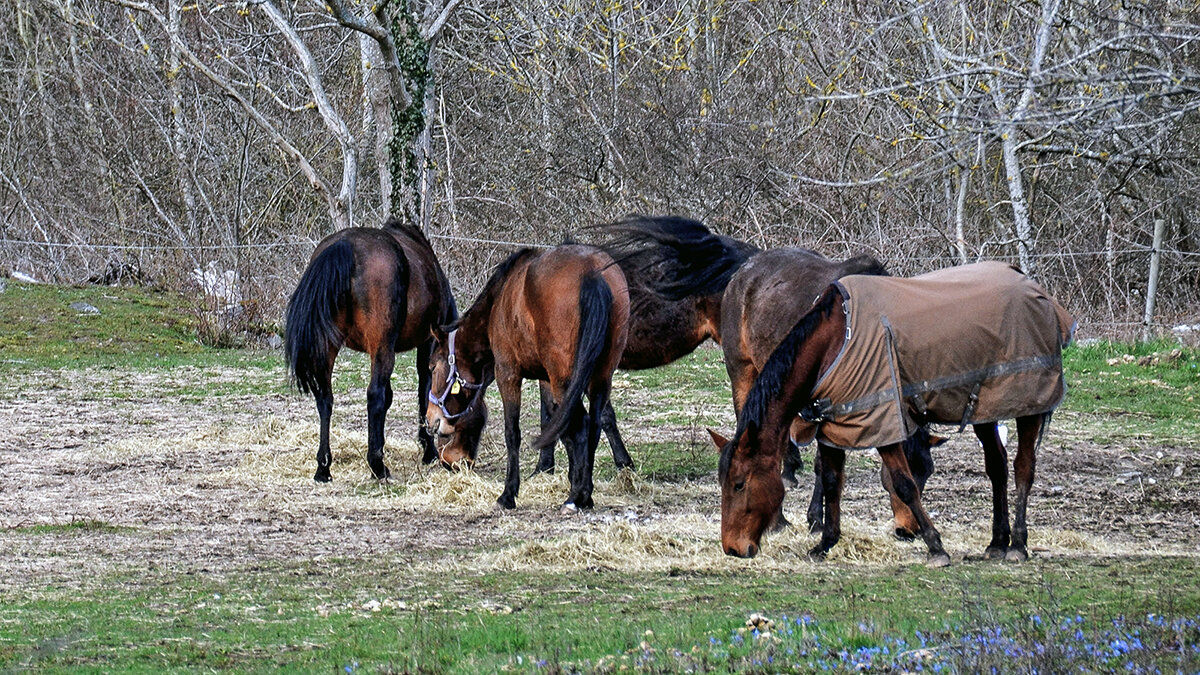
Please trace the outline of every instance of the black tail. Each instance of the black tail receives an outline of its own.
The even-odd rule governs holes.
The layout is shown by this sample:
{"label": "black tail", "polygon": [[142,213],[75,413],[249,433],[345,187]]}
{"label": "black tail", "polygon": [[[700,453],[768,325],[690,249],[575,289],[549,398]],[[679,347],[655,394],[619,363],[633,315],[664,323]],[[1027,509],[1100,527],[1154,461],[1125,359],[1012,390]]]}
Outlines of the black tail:
{"label": "black tail", "polygon": [[334,324],[336,315],[347,300],[355,270],[353,247],[349,241],[342,239],[330,245],[309,264],[290,299],[287,308],[285,334],[285,353],[294,384],[299,390],[316,396],[329,395],[330,365],[328,355],[330,350],[340,345],[343,339],[342,331]]}
{"label": "black tail", "polygon": [[602,227],[614,235],[613,240],[604,247],[617,262],[630,280],[631,285],[644,285],[667,300],[676,301],[688,297],[709,295],[722,292],[735,271],[759,249],[744,242],[714,234],[700,222],[675,216],[661,217],[630,216],[620,221]]}
{"label": "black tail", "polygon": [[613,300],[611,289],[598,273],[592,273],[583,278],[580,290],[580,324],[573,371],[565,393],[557,408],[537,439],[531,445],[536,451],[553,445],[566,429],[573,407],[580,401],[592,378],[596,364],[609,340],[609,329]]}

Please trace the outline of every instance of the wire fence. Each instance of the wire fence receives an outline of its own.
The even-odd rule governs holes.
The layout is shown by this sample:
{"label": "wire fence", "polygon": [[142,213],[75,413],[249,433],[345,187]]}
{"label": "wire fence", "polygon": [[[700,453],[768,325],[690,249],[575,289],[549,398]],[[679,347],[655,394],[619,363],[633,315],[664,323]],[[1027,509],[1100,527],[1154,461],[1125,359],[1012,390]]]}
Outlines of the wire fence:
{"label": "wire fence", "polygon": [[[1056,280],[1080,296],[1080,304],[1092,310],[1085,323],[1101,332],[1120,332],[1124,329],[1146,326],[1144,321],[1133,318],[1140,316],[1139,306],[1143,301],[1140,288],[1146,280],[1145,274],[1137,271],[1141,265],[1128,257],[1145,255],[1148,263],[1154,247],[1125,240],[1120,248],[1092,250],[1067,250],[1039,252],[1031,256],[1035,263],[1057,260],[1064,261],[1057,271],[1068,277]],[[82,241],[41,241],[34,239],[0,238],[0,248],[24,247],[28,251],[76,251],[80,253],[103,251],[161,252],[227,254],[248,251],[296,250],[292,265],[298,269],[306,258],[303,253],[317,246],[319,239],[301,238],[269,242],[209,244],[167,243],[123,244]],[[474,247],[485,247],[493,250],[524,247],[551,248],[553,244],[484,237],[431,233],[429,239],[440,242],[470,245],[467,249],[446,251],[443,263],[452,278],[457,279],[456,291],[467,297],[478,290],[475,286],[481,277],[473,270],[475,266],[490,267],[494,262],[491,253],[480,257]],[[1086,257],[1111,261],[1122,258],[1128,272],[1124,286],[1114,286],[1110,281],[1105,289],[1087,288],[1084,272],[1094,271],[1098,278],[1104,274],[1098,266],[1071,262]],[[931,263],[949,264],[959,259],[957,252],[948,248],[939,255],[896,255],[893,261],[903,268],[920,271]],[[279,263],[272,271],[262,270],[258,274],[271,276],[269,288],[262,291],[285,298],[294,280],[292,267]],[[1174,318],[1183,316],[1185,322],[1200,318],[1188,309],[1196,289],[1175,289],[1183,295],[1175,304]],[[1191,271],[1200,257],[1200,253],[1164,247],[1158,251],[1162,256],[1184,262],[1186,268]],[[1019,254],[995,252],[984,255],[968,255],[969,260],[1017,261]],[[1169,329],[1174,319],[1154,325]]]}
{"label": "wire fence", "polygon": [[[315,247],[318,240],[300,240],[258,243],[199,245],[183,244],[107,244],[88,242],[60,242],[29,240],[0,239],[0,244],[36,247],[105,250],[181,251],[228,251]],[[1047,259],[1118,255],[1153,252],[1153,246],[1131,244],[1129,248],[1100,250],[1041,252],[1031,255],[1035,259]],[[553,244],[505,240],[454,235],[430,234],[429,239],[520,248],[524,247],[543,248],[553,248]],[[1169,255],[1200,258],[1200,252],[1164,248],[1160,252]],[[992,260],[1019,259],[1019,254],[987,254],[981,258]],[[908,261],[931,261],[944,260],[946,256],[905,256]]]}

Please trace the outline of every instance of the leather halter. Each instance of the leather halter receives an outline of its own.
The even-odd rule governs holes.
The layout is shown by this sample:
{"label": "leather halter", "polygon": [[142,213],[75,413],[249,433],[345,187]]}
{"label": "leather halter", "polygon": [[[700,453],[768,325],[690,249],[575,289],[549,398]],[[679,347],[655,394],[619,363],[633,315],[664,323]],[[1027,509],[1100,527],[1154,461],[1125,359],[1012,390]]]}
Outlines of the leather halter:
{"label": "leather halter", "polygon": [[[457,368],[455,352],[455,339],[457,328],[448,334],[448,362],[450,369],[444,384],[445,388],[440,396],[435,396],[432,387],[428,393],[428,401],[439,408],[446,420],[451,422],[465,415],[471,410],[483,389],[483,385],[468,382],[461,377]],[[460,413],[452,414],[447,410],[444,404],[453,389],[454,381],[462,388],[476,391],[469,403]]]}

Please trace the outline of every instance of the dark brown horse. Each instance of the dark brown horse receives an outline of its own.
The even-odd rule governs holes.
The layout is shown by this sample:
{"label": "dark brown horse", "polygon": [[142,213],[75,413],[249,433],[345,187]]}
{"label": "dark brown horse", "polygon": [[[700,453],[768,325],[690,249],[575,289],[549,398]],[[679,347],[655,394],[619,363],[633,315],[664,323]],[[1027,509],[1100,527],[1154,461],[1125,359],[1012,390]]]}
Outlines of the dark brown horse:
{"label": "dark brown horse", "polygon": [[[887,275],[885,267],[871,256],[863,255],[842,261],[831,260],[811,250],[798,247],[757,252],[729,273],[721,303],[719,341],[723,348],[726,367],[731,381],[735,412],[740,413],[750,389],[772,352],[799,318],[806,312],[814,298],[833,281],[851,274]],[[669,293],[684,294],[707,285],[713,274],[703,271],[708,267],[720,269],[728,266],[724,258],[709,253],[711,265],[706,265],[701,254],[693,254],[694,264],[671,277]],[[930,436],[922,430],[904,443],[904,449],[914,468],[918,483],[922,489],[934,468],[929,448],[945,440]],[[807,513],[809,529],[820,529],[823,522],[823,493],[821,455],[819,451],[814,458],[814,486]],[[781,471],[784,480],[793,486],[798,483],[794,473],[803,466],[797,445],[790,443]],[[892,500],[897,507],[897,535],[909,539],[915,527],[901,503]],[[777,525],[786,524],[781,515]]]}
{"label": "dark brown horse", "polygon": [[[618,367],[624,370],[641,370],[664,366],[691,353],[707,338],[720,343],[721,300],[725,287],[736,268],[759,249],[738,240],[714,234],[698,221],[674,216],[662,217],[631,216],[622,220],[596,228],[609,236],[602,248],[616,260],[628,283],[630,303],[628,339]],[[601,413],[600,424],[607,437],[618,469],[634,466],[618,430],[611,400]],[[542,449],[536,472],[552,471],[554,466],[554,444]],[[548,422],[551,405],[547,390],[542,387],[542,423]],[[686,289],[679,283],[686,278]]]}
{"label": "dark brown horse", "polygon": [[[739,411],[748,389],[773,349],[808,307],[804,299],[813,298],[832,281],[849,274],[887,274],[882,264],[867,255],[835,262],[805,248],[763,251],[747,243],[712,233],[698,221],[675,217],[633,217],[599,228],[612,236],[604,247],[617,261],[629,280],[631,301],[630,336],[620,367],[624,369],[641,369],[662,366],[690,353],[707,337],[723,345],[733,388],[735,411]],[[945,441],[920,430],[904,446],[922,490],[934,468],[929,448]],[[602,419],[618,467],[633,465],[617,431],[611,404]],[[792,444],[783,467],[783,479],[794,486],[802,461],[798,448]],[[820,528],[822,519],[822,484],[816,480],[809,508],[809,527]],[[911,538],[915,527],[902,504],[893,498],[897,511],[897,536]],[[553,448],[544,448],[538,470],[553,466]],[[725,330],[731,343],[723,343],[722,325],[736,326],[738,330]],[[820,476],[819,452],[813,470]]]}
{"label": "dark brown horse", "polygon": [[[473,410],[483,409],[483,392],[494,379],[503,402],[507,461],[506,487],[497,501],[502,508],[514,508],[520,485],[519,453],[521,441],[519,427],[521,384],[525,378],[546,382],[557,407],[532,445],[538,451],[563,438],[568,451],[570,490],[563,512],[592,507],[592,469],[600,432],[599,418],[609,399],[612,377],[626,342],[630,299],[624,276],[608,254],[591,246],[565,245],[545,251],[526,248],[513,254],[497,268],[470,309],[456,323],[437,332],[432,362],[431,406],[426,413],[429,426],[440,433],[439,454],[444,464],[474,461],[474,452],[464,452],[463,443],[473,451],[483,424],[472,423]],[[582,399],[586,393],[591,407],[586,410]]]}
{"label": "dark brown horse", "polygon": [[368,411],[368,463],[376,479],[391,475],[383,462],[384,422],[393,397],[390,381],[396,353],[417,348],[419,439],[427,462],[437,456],[433,441],[423,425],[429,387],[428,364],[432,346],[431,329],[454,321],[458,314],[449,285],[428,241],[419,230],[391,218],[382,229],[352,228],[337,232],[320,242],[289,301],[286,317],[285,353],[295,386],[315,398],[321,425],[315,481],[330,481],[331,453],[329,443],[333,364],[342,346],[367,353],[371,359],[371,378],[367,389]]}
{"label": "dark brown horse", "polygon": [[[1024,275],[991,264],[957,268],[909,280],[848,278],[826,289],[770,356],[747,396],[733,441],[713,436],[723,446],[719,470],[722,493],[722,548],[731,555],[750,557],[758,552],[762,533],[778,520],[784,491],[778,468],[798,413],[811,423],[801,436],[821,435],[825,516],[821,541],[809,554],[820,558],[840,539],[840,503],[846,448],[878,447],[892,492],[907,507],[929,549],[931,566],[950,563],[925,508],[900,445],[918,423],[972,424],[984,448],[986,469],[993,486],[993,536],[984,556],[1027,559],[1026,511],[1037,445],[1050,413],[1063,396],[1061,347],[1069,341],[1072,322],[1066,312]],[[1015,525],[1009,530],[1006,455],[993,420],[1017,417],[1016,498]],[[928,328],[928,316],[938,316],[939,330]]]}

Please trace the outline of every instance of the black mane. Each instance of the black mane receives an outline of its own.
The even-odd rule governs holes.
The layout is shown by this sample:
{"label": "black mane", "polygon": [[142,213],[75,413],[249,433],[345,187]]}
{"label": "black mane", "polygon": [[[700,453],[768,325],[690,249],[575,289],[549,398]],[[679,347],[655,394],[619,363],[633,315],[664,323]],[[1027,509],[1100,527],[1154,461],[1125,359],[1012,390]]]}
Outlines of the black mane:
{"label": "black mane", "polygon": [[739,415],[738,427],[728,448],[722,452],[721,465],[728,466],[729,457],[739,438],[752,428],[761,429],[769,404],[779,396],[798,355],[814,331],[842,301],[841,293],[835,285],[830,285],[822,294],[814,305],[795,325],[772,353],[756,380]]}
{"label": "black mane", "polygon": [[744,242],[714,234],[699,221],[676,216],[655,217],[632,215],[599,227],[613,237],[601,247],[612,256],[633,285],[644,287],[669,300],[676,301],[686,297],[709,295],[722,292],[734,272],[758,249]]}

